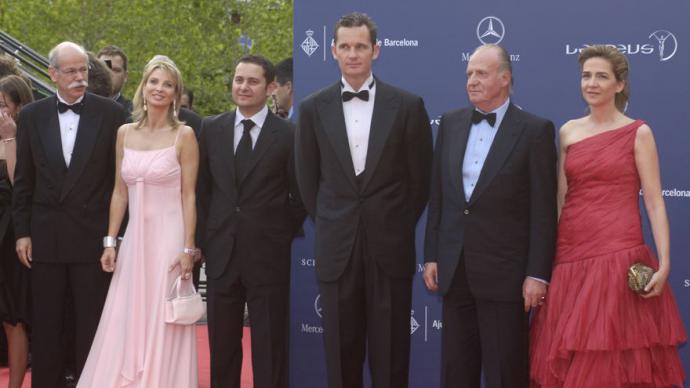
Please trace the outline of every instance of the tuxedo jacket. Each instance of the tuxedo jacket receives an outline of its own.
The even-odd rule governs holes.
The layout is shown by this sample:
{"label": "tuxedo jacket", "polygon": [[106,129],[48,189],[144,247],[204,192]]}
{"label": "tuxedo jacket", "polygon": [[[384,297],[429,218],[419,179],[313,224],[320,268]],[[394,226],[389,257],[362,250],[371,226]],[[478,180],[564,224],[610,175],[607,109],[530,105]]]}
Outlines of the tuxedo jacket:
{"label": "tuxedo jacket", "polygon": [[[197,196],[198,200],[198,218],[197,239],[206,257],[206,275],[212,278],[219,278],[227,270],[238,271],[241,267],[243,279],[254,285],[272,284],[289,281],[291,243],[295,232],[302,224],[305,214],[299,198],[294,173],[293,151],[294,137],[294,126],[269,112],[255,144],[248,172],[240,182],[235,182],[234,137],[235,111],[203,119],[200,142],[200,161]],[[237,242],[252,248],[238,252],[234,249]],[[243,260],[244,266],[230,266],[231,260]]]}
{"label": "tuxedo jacket", "polygon": [[48,97],[28,105],[20,111],[17,126],[17,159],[13,197],[13,216],[16,238],[32,237],[32,257],[35,262],[58,263],[98,262],[102,252],[102,239],[107,233],[109,206],[115,174],[115,143],[117,130],[126,120],[126,113],[120,105],[110,99],[86,93],[70,165],[66,165],[63,154],[56,96]]}
{"label": "tuxedo jacket", "polygon": [[364,238],[367,252],[388,275],[394,277],[411,277],[415,270],[415,227],[428,199],[430,171],[432,156],[432,136],[429,119],[421,98],[377,80],[375,98],[368,144],[365,169],[359,177],[355,175],[345,126],[340,82],[307,97],[300,105],[296,141],[296,171],[302,199],[308,212],[315,222],[315,248],[317,277],[322,281],[335,281],[343,273],[350,259],[356,238]]}
{"label": "tuxedo jacket", "polygon": [[556,190],[557,166],[553,123],[523,111],[511,104],[503,118],[470,199],[466,201],[463,186],[463,160],[471,125],[472,108],[461,109],[444,114],[439,127],[432,173],[432,183],[425,242],[425,261],[437,261],[440,293],[444,294],[448,291],[460,259],[464,256],[465,274],[472,294],[477,298],[500,301],[522,301],[522,285],[526,275],[549,281],[555,246],[556,224]]}

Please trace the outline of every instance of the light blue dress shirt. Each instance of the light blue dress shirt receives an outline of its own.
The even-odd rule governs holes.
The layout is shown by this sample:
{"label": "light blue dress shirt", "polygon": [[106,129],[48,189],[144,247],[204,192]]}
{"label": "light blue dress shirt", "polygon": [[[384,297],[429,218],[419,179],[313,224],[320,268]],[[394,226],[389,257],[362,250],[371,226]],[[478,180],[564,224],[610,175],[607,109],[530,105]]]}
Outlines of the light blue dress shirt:
{"label": "light blue dress shirt", "polygon": [[477,110],[484,114],[491,113],[496,113],[496,120],[493,127],[485,120],[471,126],[464,157],[462,173],[462,178],[466,202],[469,201],[479,178],[484,164],[489,152],[494,139],[510,104],[510,99],[507,99],[504,104],[491,112],[483,112],[477,108]]}

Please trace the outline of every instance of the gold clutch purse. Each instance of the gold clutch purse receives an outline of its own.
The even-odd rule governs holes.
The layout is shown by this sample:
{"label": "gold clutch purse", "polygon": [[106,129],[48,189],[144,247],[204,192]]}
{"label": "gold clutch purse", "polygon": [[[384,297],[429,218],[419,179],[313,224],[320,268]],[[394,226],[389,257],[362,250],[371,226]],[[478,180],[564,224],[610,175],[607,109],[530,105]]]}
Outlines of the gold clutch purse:
{"label": "gold clutch purse", "polygon": [[654,274],[654,270],[650,267],[638,262],[632,265],[628,270],[628,284],[631,290],[637,293],[641,294],[645,293],[644,289],[651,279],[653,274]]}

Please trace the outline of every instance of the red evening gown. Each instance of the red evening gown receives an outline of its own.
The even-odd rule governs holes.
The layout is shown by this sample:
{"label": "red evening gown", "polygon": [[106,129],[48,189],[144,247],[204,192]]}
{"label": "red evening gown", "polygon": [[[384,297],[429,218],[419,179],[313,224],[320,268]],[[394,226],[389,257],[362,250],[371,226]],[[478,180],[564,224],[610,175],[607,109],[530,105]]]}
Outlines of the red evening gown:
{"label": "red evening gown", "polygon": [[637,130],[644,122],[638,120],[626,126],[590,137],[569,146],[566,151],[565,169],[568,185],[568,190],[560,218],[555,262],[551,282],[544,305],[537,311],[532,324],[530,358],[532,386],[555,387],[653,387],[683,386],[684,375],[676,347],[687,338],[670,285],[666,286],[660,297],[645,299],[631,291],[627,284],[627,270],[636,261],[658,269],[657,259],[643,240],[639,204],[640,181],[634,158],[634,146]]}

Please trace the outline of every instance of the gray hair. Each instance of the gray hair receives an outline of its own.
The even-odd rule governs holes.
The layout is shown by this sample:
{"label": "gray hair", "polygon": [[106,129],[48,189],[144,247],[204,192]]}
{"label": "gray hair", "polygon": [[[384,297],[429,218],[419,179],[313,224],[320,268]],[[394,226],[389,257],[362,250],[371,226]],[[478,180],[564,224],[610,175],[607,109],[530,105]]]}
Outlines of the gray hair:
{"label": "gray hair", "polygon": [[73,42],[65,41],[60,43],[50,50],[48,57],[49,65],[55,68],[59,67],[58,66],[58,57],[61,51],[65,48],[69,47],[76,50],[82,54],[86,62],[88,63],[88,56],[86,50],[81,46]]}
{"label": "gray hair", "polygon": [[484,44],[479,46],[473,51],[472,55],[483,49],[495,49],[497,52],[499,60],[498,66],[500,71],[508,71],[511,75],[511,81],[510,85],[512,94],[513,79],[512,75],[513,73],[512,68],[512,64],[511,60],[510,55],[507,50],[503,47],[496,44]]}

